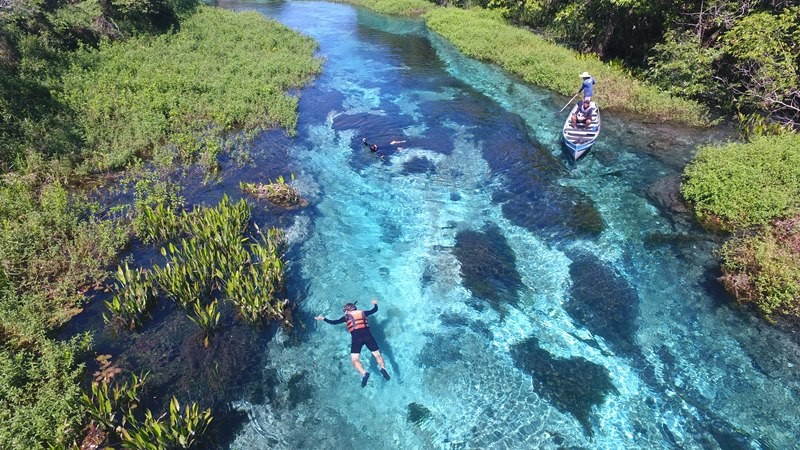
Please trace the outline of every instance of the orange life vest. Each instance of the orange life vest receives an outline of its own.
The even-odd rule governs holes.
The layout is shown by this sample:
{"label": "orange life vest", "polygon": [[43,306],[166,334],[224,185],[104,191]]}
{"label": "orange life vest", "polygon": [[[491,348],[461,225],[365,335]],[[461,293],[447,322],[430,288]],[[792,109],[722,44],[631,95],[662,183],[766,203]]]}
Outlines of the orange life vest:
{"label": "orange life vest", "polygon": [[345,314],[347,329],[351,333],[355,330],[367,328],[368,326],[367,318],[363,311],[357,310]]}

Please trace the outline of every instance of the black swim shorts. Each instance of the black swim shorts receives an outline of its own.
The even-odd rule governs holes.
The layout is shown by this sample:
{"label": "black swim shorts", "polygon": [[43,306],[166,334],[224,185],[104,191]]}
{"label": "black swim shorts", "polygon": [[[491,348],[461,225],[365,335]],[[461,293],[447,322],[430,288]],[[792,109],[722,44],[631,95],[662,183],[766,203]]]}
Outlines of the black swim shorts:
{"label": "black swim shorts", "polygon": [[362,329],[354,330],[351,334],[351,353],[360,353],[363,346],[366,345],[370,351],[375,351],[379,350],[378,346],[374,338],[367,327]]}

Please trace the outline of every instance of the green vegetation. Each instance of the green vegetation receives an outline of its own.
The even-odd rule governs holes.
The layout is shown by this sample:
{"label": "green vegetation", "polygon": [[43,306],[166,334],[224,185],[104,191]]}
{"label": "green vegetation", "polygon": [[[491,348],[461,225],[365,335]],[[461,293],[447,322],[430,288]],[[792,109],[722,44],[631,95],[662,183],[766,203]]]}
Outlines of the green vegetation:
{"label": "green vegetation", "polygon": [[703,148],[685,171],[686,180],[682,188],[685,198],[693,204],[699,220],[709,226],[736,233],[734,238],[727,242],[721,252],[723,259],[723,284],[741,302],[754,304],[768,319],[777,314],[800,315],[800,231],[797,227],[797,219],[800,207],[800,134],[755,137],[750,143]]}
{"label": "green vegetation", "polygon": [[[288,208],[307,205],[307,201],[303,199],[297,189],[293,186],[285,182],[283,176],[279,176],[275,181],[271,181],[267,184],[255,183],[248,183],[240,182],[240,190],[257,198],[266,198],[275,205]],[[291,179],[294,180],[293,174]]]}
{"label": "green vegetation", "polygon": [[438,8],[426,13],[426,21],[429,27],[446,38],[467,55],[495,63],[512,73],[519,75],[527,82],[553,90],[567,96],[572,96],[580,85],[579,72],[588,71],[598,80],[597,99],[604,108],[633,111],[648,119],[663,121],[676,121],[698,126],[708,124],[707,111],[696,103],[664,93],[653,86],[639,81],[620,70],[604,63],[595,57],[582,55],[551,43],[529,31],[507,24],[498,12],[479,9],[464,10],[452,8]]}
{"label": "green vegetation", "polygon": [[[197,162],[214,171],[218,154],[265,126],[282,126],[294,132],[297,99],[285,92],[302,85],[320,70],[321,60],[314,58],[316,46],[310,39],[255,14],[237,14],[198,6],[194,0],[135,0],[122,2],[21,0],[5,3],[0,11],[0,311],[0,449],[34,449],[75,445],[87,419],[79,385],[90,340],[83,336],[64,342],[54,339],[59,327],[80,310],[92,289],[100,287],[133,233],[150,243],[163,243],[186,231],[181,226],[183,200],[176,186],[165,181],[178,163]],[[125,327],[141,327],[160,291],[151,273],[124,265],[117,274],[109,319]],[[203,429],[201,415],[194,406],[181,414],[170,412],[169,424],[140,417],[142,429],[129,427],[129,448],[146,448],[160,442],[158,429],[178,430],[176,447],[192,443],[181,429]],[[102,206],[87,200],[86,190],[109,179],[103,169],[128,168],[136,175],[118,178],[120,188],[135,182],[134,203]],[[212,330],[219,316],[212,298],[191,314],[201,327]],[[103,444],[103,433],[90,424],[87,441]],[[146,159],[153,161],[159,173],[143,174]]]}
{"label": "green vegetation", "polygon": [[64,75],[64,103],[78,113],[93,165],[101,169],[123,167],[135,157],[155,157],[158,161],[175,154],[183,161],[197,161],[213,171],[217,165],[217,157],[226,146],[225,139],[232,130],[242,130],[250,134],[265,127],[279,125],[292,132],[295,128],[297,99],[285,93],[287,89],[301,86],[320,70],[320,60],[312,58],[317,45],[314,41],[256,13],[238,14],[213,8],[200,8],[198,12],[182,22],[179,33],[152,36],[144,35],[119,43],[104,43],[99,49],[76,53],[73,68]]}
{"label": "green vegetation", "polygon": [[731,231],[768,223],[772,219],[786,217],[797,212],[800,196],[800,145],[800,135],[758,137],[749,143],[707,147],[700,149],[695,159],[685,170],[686,180],[682,187],[683,196],[694,204],[699,220],[704,223],[717,223],[721,229]]}
{"label": "green vegetation", "polygon": [[[244,200],[234,204],[225,196],[215,208],[198,208],[191,212],[182,212],[172,233],[158,236],[170,242],[160,252],[168,259],[163,266],[155,266],[147,274],[141,269],[134,271],[127,266],[118,268],[116,295],[106,304],[112,316],[106,319],[133,328],[141,326],[156,296],[161,295],[168,297],[185,311],[191,320],[205,332],[204,344],[208,347],[208,340],[217,328],[221,317],[218,299],[230,302],[247,323],[259,324],[278,319],[283,325],[292,326],[285,310],[288,302],[284,299],[285,278],[282,254],[285,238],[282,231],[272,228],[265,235],[258,229],[255,237],[244,237],[250,218],[250,208]],[[149,210],[144,221],[160,224],[165,222],[160,216],[175,217],[171,210],[158,206]],[[152,224],[144,223],[143,230],[153,230]],[[178,246],[172,243],[180,240]],[[148,236],[151,241],[156,238]]]}
{"label": "green vegetation", "polygon": [[103,435],[116,435],[123,448],[139,450],[156,450],[192,447],[208,426],[212,420],[210,408],[200,412],[197,404],[186,405],[183,414],[176,398],[172,397],[169,406],[169,420],[166,420],[166,413],[155,418],[150,410],[138,408],[142,391],[146,381],[146,374],[141,377],[131,374],[131,381],[120,384],[108,379],[92,383],[91,394],[82,394],[82,403]]}
{"label": "green vegetation", "polygon": [[723,264],[723,275],[721,279],[727,290],[733,294],[739,302],[753,304],[769,319],[778,314],[800,316],[800,229],[797,218],[775,222],[775,226],[761,228],[757,234],[735,238],[725,244],[722,250]]}
{"label": "green vegetation", "polygon": [[425,0],[333,0],[368,8],[382,14],[398,15],[414,17],[422,15],[431,9],[435,7],[433,3]]}

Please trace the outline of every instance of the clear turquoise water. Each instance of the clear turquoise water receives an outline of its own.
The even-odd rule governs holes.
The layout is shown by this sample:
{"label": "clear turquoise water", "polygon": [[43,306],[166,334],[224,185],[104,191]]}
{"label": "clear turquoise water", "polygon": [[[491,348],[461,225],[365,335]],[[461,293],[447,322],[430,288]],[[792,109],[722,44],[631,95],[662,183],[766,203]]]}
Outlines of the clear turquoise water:
{"label": "clear turquoise water", "polygon": [[[531,87],[489,65],[466,58],[417,21],[388,18],[345,5],[316,2],[219,2],[219,6],[236,10],[256,10],[317,39],[326,62],[320,78],[302,91],[297,138],[260,140],[255,149],[285,162],[261,160],[260,177],[272,178],[291,170],[311,207],[280,219],[291,239],[290,293],[300,306],[300,326],[291,337],[281,332],[248,348],[257,358],[242,362],[241,372],[262,372],[267,395],[231,398],[229,404],[243,419],[225,442],[232,449],[292,448],[447,449],[476,448],[796,448],[799,434],[798,340],[731,306],[716,282],[715,241],[695,228],[687,215],[667,212],[648,196],[655,182],[677,175],[701,136],[630,124],[609,114],[604,117],[604,130],[596,147],[577,165],[570,164],[559,146],[562,98]],[[365,307],[373,296],[380,300],[380,311],[370,319],[393,379],[384,382],[366,350],[361,359],[374,375],[365,389],[349,362],[349,337],[344,328],[313,321],[314,314],[339,317],[343,302],[356,300]],[[362,135],[381,146],[386,155],[382,160],[359,145]],[[206,194],[210,200],[226,189],[236,194],[236,179]]]}

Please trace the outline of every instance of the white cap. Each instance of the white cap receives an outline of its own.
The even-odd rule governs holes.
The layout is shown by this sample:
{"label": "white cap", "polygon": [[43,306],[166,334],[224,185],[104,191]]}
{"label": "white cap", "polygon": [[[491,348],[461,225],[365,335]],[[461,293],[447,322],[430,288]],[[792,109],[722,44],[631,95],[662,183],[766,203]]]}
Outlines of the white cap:
{"label": "white cap", "polygon": [[589,73],[585,71],[583,73],[579,75],[579,77],[584,78],[589,78],[591,77]]}

